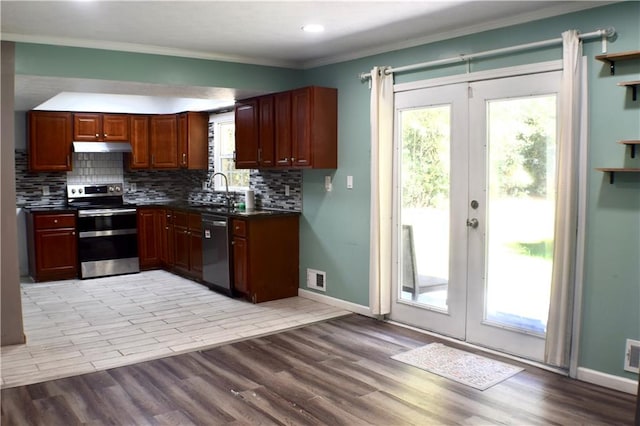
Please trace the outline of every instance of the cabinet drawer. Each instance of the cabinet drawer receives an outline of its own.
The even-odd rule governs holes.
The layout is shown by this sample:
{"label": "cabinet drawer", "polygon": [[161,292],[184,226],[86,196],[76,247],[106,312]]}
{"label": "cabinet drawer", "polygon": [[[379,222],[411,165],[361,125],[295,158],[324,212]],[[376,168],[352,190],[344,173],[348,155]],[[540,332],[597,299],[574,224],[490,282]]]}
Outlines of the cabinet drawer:
{"label": "cabinet drawer", "polygon": [[34,224],[36,229],[66,228],[75,228],[75,214],[58,214],[56,215],[36,215],[34,219]]}
{"label": "cabinet drawer", "polygon": [[234,219],[232,223],[233,223],[233,235],[244,237],[246,237],[247,233],[246,232],[246,221],[242,220]]}
{"label": "cabinet drawer", "polygon": [[177,211],[173,211],[173,225],[187,228],[188,226],[188,213],[184,212]]}
{"label": "cabinet drawer", "polygon": [[191,230],[201,230],[201,221],[202,223],[201,215],[199,214],[190,213],[188,217],[188,228]]}

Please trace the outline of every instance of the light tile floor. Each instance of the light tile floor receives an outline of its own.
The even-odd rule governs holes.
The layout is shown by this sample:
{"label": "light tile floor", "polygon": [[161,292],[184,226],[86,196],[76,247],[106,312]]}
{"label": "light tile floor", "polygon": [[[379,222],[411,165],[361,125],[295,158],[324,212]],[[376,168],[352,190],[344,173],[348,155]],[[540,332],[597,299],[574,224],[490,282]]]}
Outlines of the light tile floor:
{"label": "light tile floor", "polygon": [[34,383],[116,367],[201,349],[297,327],[315,322],[346,315],[350,312],[301,297],[295,297],[255,305],[211,291],[202,285],[164,271],[151,271],[138,274],[85,280],[71,280],[37,284],[25,282],[21,283],[24,324],[27,343],[0,348],[0,367],[2,388]]}

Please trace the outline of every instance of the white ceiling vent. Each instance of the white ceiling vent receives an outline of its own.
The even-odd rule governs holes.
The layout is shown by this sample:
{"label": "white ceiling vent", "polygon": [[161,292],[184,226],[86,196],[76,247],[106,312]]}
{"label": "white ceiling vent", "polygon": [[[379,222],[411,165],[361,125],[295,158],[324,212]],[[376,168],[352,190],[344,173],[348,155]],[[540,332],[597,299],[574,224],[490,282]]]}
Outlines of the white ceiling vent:
{"label": "white ceiling vent", "polygon": [[627,339],[626,342],[625,361],[624,370],[636,373],[640,373],[640,341],[629,339]]}

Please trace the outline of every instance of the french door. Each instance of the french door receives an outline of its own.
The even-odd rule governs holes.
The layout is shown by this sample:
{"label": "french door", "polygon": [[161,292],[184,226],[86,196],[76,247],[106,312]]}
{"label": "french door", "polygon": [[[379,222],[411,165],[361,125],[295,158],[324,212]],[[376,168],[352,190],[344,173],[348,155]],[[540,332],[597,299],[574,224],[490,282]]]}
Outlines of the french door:
{"label": "french door", "polygon": [[555,195],[556,111],[560,72],[547,73],[420,89],[397,93],[395,99],[396,116],[394,201],[395,205],[395,267],[391,319],[534,360],[542,361],[549,301],[553,247]]}

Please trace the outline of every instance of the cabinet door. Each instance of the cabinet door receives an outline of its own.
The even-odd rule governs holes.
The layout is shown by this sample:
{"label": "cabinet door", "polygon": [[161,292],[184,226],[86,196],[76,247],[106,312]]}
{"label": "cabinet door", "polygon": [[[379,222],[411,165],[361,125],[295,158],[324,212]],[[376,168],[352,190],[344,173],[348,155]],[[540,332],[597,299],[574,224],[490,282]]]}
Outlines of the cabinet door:
{"label": "cabinet door", "polygon": [[73,141],[87,141],[89,142],[102,140],[102,114],[98,113],[73,113]]}
{"label": "cabinet door", "polygon": [[155,209],[138,208],[138,246],[140,269],[148,269],[156,267],[160,265],[161,257],[160,231],[161,212]]}
{"label": "cabinet door", "polygon": [[28,115],[29,127],[29,170],[34,172],[45,171],[68,171],[72,169],[71,161],[72,129],[72,114],[65,112],[56,112],[30,111]]}
{"label": "cabinet door", "polygon": [[302,167],[311,165],[311,93],[310,88],[304,88],[302,89],[294,90],[291,95],[292,107],[292,157],[291,162],[293,166]]}
{"label": "cabinet door", "polygon": [[129,156],[129,168],[134,169],[144,169],[149,168],[150,164],[149,128],[149,117],[144,115],[133,115],[129,117],[130,123],[130,140],[132,147],[132,152]]}
{"label": "cabinet door", "polygon": [[187,112],[178,115],[178,138],[180,167],[192,170],[208,170],[208,114],[197,112]]}
{"label": "cabinet door", "polygon": [[291,109],[291,93],[289,92],[275,94],[275,151],[276,165],[279,167],[287,167],[291,166],[291,157],[292,141],[291,134],[292,130]]}
{"label": "cabinet door", "polygon": [[188,271],[189,269],[189,233],[188,228],[174,225],[174,266],[183,270]]}
{"label": "cabinet door", "polygon": [[274,167],[274,143],[275,131],[274,126],[275,122],[274,111],[274,96],[264,96],[259,98],[259,137],[258,160],[258,167]]}
{"label": "cabinet door", "polygon": [[125,114],[104,114],[102,118],[102,141],[129,141],[129,117]]}
{"label": "cabinet door", "polygon": [[203,261],[202,237],[199,230],[191,230],[189,234],[190,271],[197,279],[202,279]]}
{"label": "cabinet door", "polygon": [[178,168],[178,150],[177,127],[177,118],[175,114],[170,114],[166,115],[157,115],[151,116],[150,123],[150,142],[151,168]]}
{"label": "cabinet door", "polygon": [[248,284],[248,250],[247,239],[239,237],[233,237],[233,260],[234,282],[234,290],[247,295],[249,291]]}
{"label": "cabinet door", "polygon": [[75,231],[74,229],[64,228],[63,229],[37,230],[35,232],[36,274],[39,280],[70,278],[77,276],[77,245]]}
{"label": "cabinet door", "polygon": [[235,109],[235,169],[258,168],[258,163],[259,125],[258,118],[258,102],[255,98],[239,102]]}
{"label": "cabinet door", "polygon": [[174,263],[174,232],[172,220],[172,214],[171,210],[162,210],[161,223],[161,249],[160,253],[161,257],[161,263],[169,267],[171,267]]}

